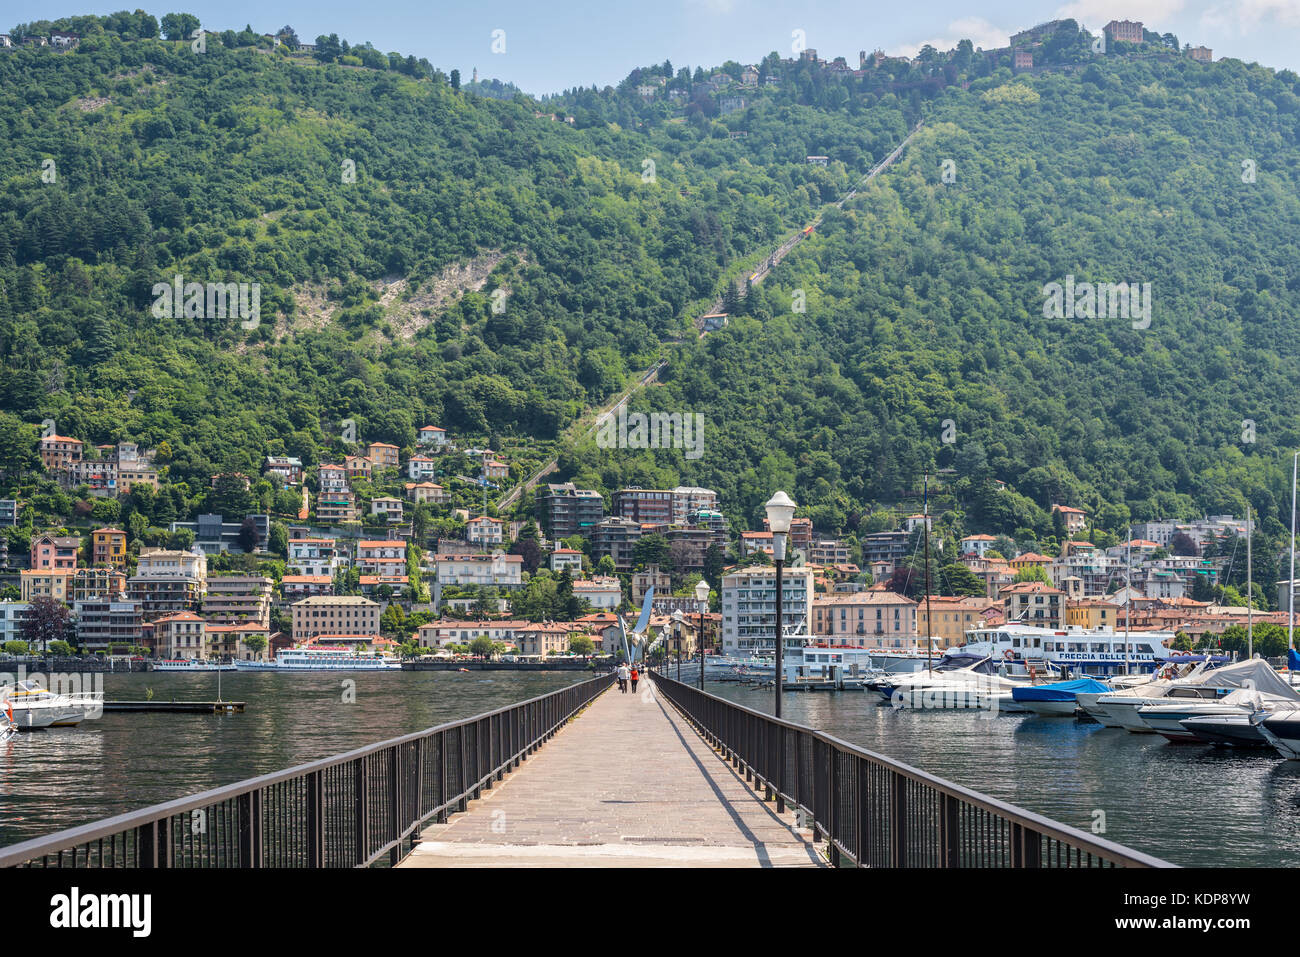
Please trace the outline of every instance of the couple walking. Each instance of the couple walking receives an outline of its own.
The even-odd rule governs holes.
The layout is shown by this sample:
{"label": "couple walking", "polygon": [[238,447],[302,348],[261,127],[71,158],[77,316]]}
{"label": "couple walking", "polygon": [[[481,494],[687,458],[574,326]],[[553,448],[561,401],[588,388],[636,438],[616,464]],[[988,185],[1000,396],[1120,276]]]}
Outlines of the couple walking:
{"label": "couple walking", "polygon": [[639,673],[635,665],[630,668],[625,664],[620,664],[617,670],[616,675],[621,693],[627,693],[629,680],[631,687],[631,691],[635,693],[638,680],[639,680]]}

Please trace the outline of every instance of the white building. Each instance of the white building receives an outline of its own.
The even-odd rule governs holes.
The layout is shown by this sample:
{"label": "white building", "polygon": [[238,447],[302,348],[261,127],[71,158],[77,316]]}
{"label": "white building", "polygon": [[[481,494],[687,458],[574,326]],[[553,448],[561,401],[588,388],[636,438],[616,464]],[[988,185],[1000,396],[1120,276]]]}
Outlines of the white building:
{"label": "white building", "polygon": [[30,603],[17,601],[0,601],[0,646],[9,641],[24,641],[22,631],[23,622],[31,607]]}
{"label": "white building", "polygon": [[[722,644],[724,654],[750,655],[758,652],[773,653],[775,637],[775,568],[771,566],[751,566],[725,574],[722,583]],[[783,623],[785,632],[805,634],[811,632],[809,618],[814,590],[812,570],[805,567],[786,569],[783,573]]]}
{"label": "white building", "polygon": [[522,585],[522,555],[509,555],[499,551],[489,555],[438,555],[436,561],[437,580],[440,585],[462,587],[475,585],[505,587],[518,587]]}
{"label": "white building", "polygon": [[411,457],[408,461],[408,478],[414,481],[421,481],[427,479],[434,479],[437,475],[437,461],[427,456],[418,454]]}
{"label": "white building", "polygon": [[421,427],[418,431],[418,436],[417,440],[419,445],[439,448],[447,445],[448,441],[446,430],[438,427],[432,425]]}
{"label": "white building", "polygon": [[347,568],[350,561],[335,539],[323,538],[308,538],[304,539],[291,539],[288,544],[288,564],[293,574],[307,576],[333,576],[341,569]]}
{"label": "white building", "polygon": [[618,608],[622,601],[621,584],[617,578],[596,577],[589,580],[581,580],[573,582],[573,593],[575,597],[587,599],[596,610],[613,610]]}
{"label": "white building", "polygon": [[466,539],[468,543],[483,546],[502,545],[504,540],[503,525],[503,520],[483,515],[475,518],[466,523]]}

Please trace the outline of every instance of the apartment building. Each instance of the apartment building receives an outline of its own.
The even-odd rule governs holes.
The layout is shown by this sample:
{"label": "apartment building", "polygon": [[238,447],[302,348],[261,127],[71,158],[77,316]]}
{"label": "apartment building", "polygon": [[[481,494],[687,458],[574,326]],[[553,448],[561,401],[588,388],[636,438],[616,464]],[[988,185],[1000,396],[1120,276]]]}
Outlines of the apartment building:
{"label": "apartment building", "polygon": [[498,551],[491,554],[443,554],[436,557],[436,578],[439,585],[456,587],[479,586],[516,587],[522,586],[522,556],[505,554]]}
{"label": "apartment building", "polygon": [[202,605],[204,619],[213,624],[239,624],[251,622],[269,628],[271,599],[273,580],[265,575],[239,575],[224,575],[209,577]]}
{"label": "apartment building", "polygon": [[181,658],[204,659],[209,657],[205,619],[189,611],[183,611],[162,616],[153,622],[155,657],[177,659]]}
{"label": "apartment building", "polygon": [[620,581],[616,578],[596,577],[588,580],[580,580],[573,582],[573,596],[588,600],[593,607],[599,610],[616,610],[622,602],[622,593]]}
{"label": "apartment building", "polygon": [[607,554],[613,559],[616,569],[621,573],[631,572],[633,563],[633,554],[636,544],[642,536],[641,524],[629,518],[611,517],[600,522],[591,529],[592,556],[596,561]]}
{"label": "apartment building", "polygon": [[504,524],[503,520],[484,515],[480,515],[466,523],[466,539],[469,544],[486,547],[502,545],[504,540],[503,528]]}
{"label": "apartment building", "polygon": [[42,438],[38,445],[38,453],[46,469],[50,471],[64,470],[83,459],[84,443],[77,439],[54,434]]}
{"label": "apartment building", "polygon": [[367,454],[374,468],[397,468],[399,464],[399,450],[397,446],[382,442],[371,442],[367,448]]}
{"label": "apartment building", "polygon": [[583,552],[577,549],[563,548],[557,548],[550,555],[549,564],[550,570],[558,574],[565,569],[569,569],[572,575],[581,574],[582,568]]}
{"label": "apartment building", "polygon": [[127,580],[125,572],[114,567],[97,566],[89,568],[79,568],[73,574],[71,585],[71,602],[94,598],[117,598],[125,593]]}
{"label": "apartment building", "polygon": [[1065,593],[1041,582],[1031,581],[1011,585],[1001,591],[1004,621],[1058,629],[1062,628],[1065,621]]}
{"label": "apartment building", "polygon": [[[775,599],[776,595],[775,568],[770,566],[751,566],[725,574],[722,583],[722,644],[724,653],[746,655],[761,652],[774,653],[776,629]],[[808,616],[812,614],[814,588],[812,571],[806,567],[786,569],[783,575],[782,589],[783,607],[783,628],[786,633],[806,633]]]}
{"label": "apartment building", "polygon": [[616,490],[612,496],[612,510],[614,515],[634,521],[640,524],[669,525],[674,522],[674,492],[667,490],[644,489],[637,487]]}
{"label": "apartment building", "polygon": [[547,484],[543,493],[538,496],[539,516],[550,537],[557,540],[577,534],[587,534],[605,518],[604,501],[600,494],[593,490],[576,488],[573,483]]}
{"label": "apartment building", "polygon": [[323,575],[332,577],[336,572],[349,566],[350,562],[346,549],[334,538],[299,538],[288,540],[288,566],[295,575],[319,576]]}
{"label": "apartment building", "polygon": [[19,522],[21,513],[21,505],[16,499],[0,499],[0,527],[10,527],[17,526]]}
{"label": "apartment building", "polygon": [[322,635],[379,635],[381,605],[361,596],[316,596],[295,602],[291,607],[293,639],[300,642]]}
{"label": "apartment building", "polygon": [[75,601],[73,607],[77,641],[84,648],[93,650],[106,649],[110,644],[140,645],[142,636],[143,612],[140,601],[105,597],[94,597]]}
{"label": "apartment building", "polygon": [[6,641],[24,641],[24,623],[30,611],[30,603],[26,602],[5,600],[0,602],[0,648]]}
{"label": "apartment building", "polygon": [[985,597],[947,596],[930,595],[928,602],[923,596],[917,604],[918,626],[918,636],[923,638],[928,635],[935,640],[936,647],[947,648],[964,643],[966,631],[1002,621],[1002,605],[999,601]]}
{"label": "apartment building", "polygon": [[699,487],[678,486],[671,490],[672,502],[672,523],[680,525],[689,524],[700,510],[717,511],[718,497],[715,490]]}
{"label": "apartment building", "polygon": [[22,601],[29,602],[39,598],[50,598],[65,604],[69,601],[74,571],[66,569],[50,569],[42,570],[35,569],[20,571],[20,592]]}
{"label": "apartment building", "polygon": [[834,644],[845,644],[860,647],[881,647],[888,648],[911,647],[918,632],[917,603],[901,594],[884,590],[869,590],[853,593],[814,596],[812,604],[812,633],[818,637],[832,639]]}

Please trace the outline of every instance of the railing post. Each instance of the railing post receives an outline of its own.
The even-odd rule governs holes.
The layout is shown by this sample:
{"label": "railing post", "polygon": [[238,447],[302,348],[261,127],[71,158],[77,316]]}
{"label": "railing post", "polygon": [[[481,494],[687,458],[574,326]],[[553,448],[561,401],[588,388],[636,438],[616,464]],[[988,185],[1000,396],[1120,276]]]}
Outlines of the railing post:
{"label": "railing post", "polygon": [[368,857],[369,842],[369,803],[367,758],[363,757],[354,760],[355,769],[354,784],[355,830],[354,866],[363,866]]}
{"label": "railing post", "polygon": [[890,821],[890,866],[897,868],[907,867],[907,805],[906,778],[896,771],[890,771],[891,790],[889,815]]}
{"label": "railing post", "polygon": [[1035,831],[1022,825],[1014,823],[1010,826],[1011,842],[1011,867],[1016,868],[1040,868],[1040,835]]}
{"label": "railing post", "polygon": [[171,864],[171,823],[170,818],[161,818],[140,827],[137,832],[139,868],[169,868]]}
{"label": "railing post", "polygon": [[438,772],[438,803],[442,808],[437,814],[435,818],[436,823],[446,823],[448,819],[448,812],[447,808],[448,800],[448,762],[446,744],[447,731],[443,731],[438,734],[438,759],[439,763]]}
{"label": "railing post", "polygon": [[307,833],[307,866],[314,868],[325,867],[323,796],[323,771],[316,771],[307,775],[306,823]]}
{"label": "railing post", "polygon": [[857,848],[857,867],[868,867],[870,862],[871,792],[871,775],[872,765],[864,758],[856,756],[857,765],[856,805],[857,815],[856,839]]}
{"label": "railing post", "polygon": [[[390,778],[389,799],[390,827],[388,837],[388,841],[397,841],[403,829],[403,824],[401,811],[402,803],[401,745],[394,745],[388,749],[387,772]],[[390,864],[395,867],[401,859],[400,843],[396,843],[390,849]]]}
{"label": "railing post", "polygon": [[946,868],[960,868],[960,841],[959,818],[960,806],[958,800],[949,795],[941,793],[939,800],[940,849],[941,853],[939,866]]}
{"label": "railing post", "polygon": [[458,727],[459,745],[458,753],[459,769],[458,780],[462,789],[457,808],[458,812],[463,813],[467,811],[468,800],[467,793],[468,777],[467,779],[468,765],[466,758],[466,742],[467,738],[465,726],[463,724]]}
{"label": "railing post", "polygon": [[829,791],[825,805],[827,812],[827,833],[830,852],[830,862],[833,867],[840,867],[840,852],[836,843],[836,833],[840,810],[840,773],[838,757],[838,752],[827,744],[826,749],[829,754],[830,767],[829,780]]}
{"label": "railing post", "polygon": [[240,795],[236,799],[239,821],[239,867],[244,868],[260,868],[263,864],[263,798],[261,790],[253,790]]}

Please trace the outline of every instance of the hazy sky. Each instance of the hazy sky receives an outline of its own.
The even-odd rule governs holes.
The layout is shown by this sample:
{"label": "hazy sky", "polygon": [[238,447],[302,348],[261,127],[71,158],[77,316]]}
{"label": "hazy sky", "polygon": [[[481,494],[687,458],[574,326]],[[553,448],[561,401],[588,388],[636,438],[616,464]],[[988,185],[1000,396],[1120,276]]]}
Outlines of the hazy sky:
{"label": "hazy sky", "polygon": [[[670,59],[675,67],[719,64],[728,59],[752,63],[773,50],[790,56],[793,31],[802,30],[807,44],[825,58],[843,55],[856,67],[858,50],[881,48],[890,53],[912,53],[927,42],[945,50],[964,37],[983,47],[1005,46],[1010,33],[1059,16],[1073,17],[1095,32],[1109,19],[1139,19],[1150,29],[1177,34],[1180,42],[1212,46],[1215,57],[1230,56],[1279,68],[1300,69],[1300,0],[1068,0],[1064,3],[993,0],[985,4],[932,0],[924,5],[836,0],[564,0],[481,0],[455,3],[382,0],[324,5],[317,0],[178,0],[164,7],[142,4],[157,17],[174,10],[195,13],[207,29],[252,28],[269,33],[288,23],[306,41],[334,32],[353,43],[370,40],[378,49],[422,56],[446,72],[457,67],[467,80],[476,66],[481,77],[498,77],[538,95],[578,85],[615,84],[635,67]],[[101,3],[90,0],[0,0],[0,31],[26,21],[138,8],[140,0]],[[504,31],[504,53],[493,53],[493,32]]]}

